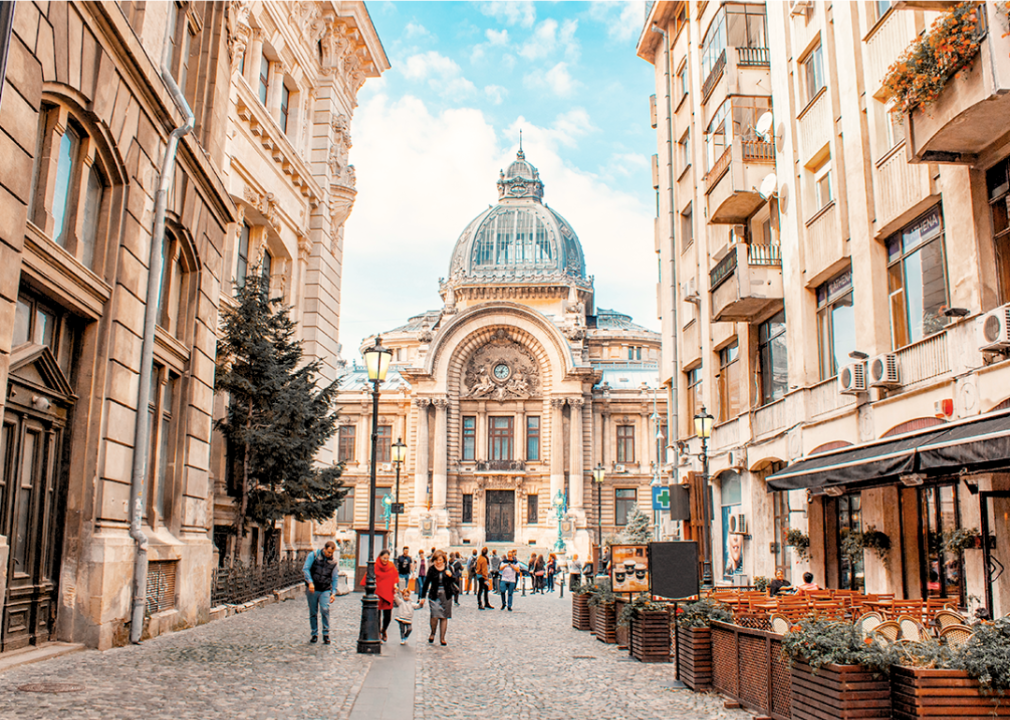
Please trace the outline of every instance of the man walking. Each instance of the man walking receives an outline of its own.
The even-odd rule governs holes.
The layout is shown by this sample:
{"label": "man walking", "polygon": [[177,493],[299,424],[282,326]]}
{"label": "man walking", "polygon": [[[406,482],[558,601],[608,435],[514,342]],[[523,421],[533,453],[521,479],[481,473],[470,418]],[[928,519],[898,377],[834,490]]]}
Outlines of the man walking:
{"label": "man walking", "polygon": [[492,583],[492,592],[496,594],[499,592],[499,582],[500,574],[499,570],[501,562],[501,558],[497,555],[497,551],[493,549],[490,559],[490,568]]}
{"label": "man walking", "polygon": [[311,644],[318,641],[318,614],[322,615],[323,644],[330,644],[329,631],[329,606],[336,597],[330,592],[335,589],[338,581],[339,564],[335,556],[336,543],[328,540],[322,549],[309,554],[303,566],[303,573],[307,588],[307,595],[310,617]]}
{"label": "man walking", "polygon": [[413,561],[409,553],[409,547],[404,546],[402,555],[396,558],[396,566],[400,581],[400,587],[404,589],[409,589],[409,585],[412,563]]}
{"label": "man walking", "polygon": [[502,603],[500,609],[505,610],[507,606],[508,611],[512,611],[512,601],[517,579],[521,573],[521,569],[516,558],[516,550],[510,550],[506,558],[500,563],[500,576],[499,586]]}

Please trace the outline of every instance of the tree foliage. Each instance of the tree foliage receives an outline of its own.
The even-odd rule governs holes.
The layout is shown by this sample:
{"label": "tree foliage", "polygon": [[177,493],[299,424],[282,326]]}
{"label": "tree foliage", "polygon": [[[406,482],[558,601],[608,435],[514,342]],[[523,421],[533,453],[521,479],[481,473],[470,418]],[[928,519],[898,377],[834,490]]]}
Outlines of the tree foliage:
{"label": "tree foliage", "polygon": [[628,518],[626,526],[619,536],[620,544],[637,544],[648,543],[652,538],[652,533],[650,527],[650,517],[645,513],[636,505]]}
{"label": "tree foliage", "polygon": [[319,361],[304,363],[301,342],[295,338],[295,323],[290,317],[290,308],[269,297],[269,279],[251,269],[237,295],[237,306],[224,308],[217,350],[216,392],[227,393],[229,400],[226,416],[215,423],[235,455],[228,460],[240,486],[237,530],[243,535],[249,521],[265,526],[288,515],[300,521],[332,518],[347,492],[340,481],[341,465],[321,466],[314,461],[317,453],[336,432],[337,416],[334,407],[337,382],[318,387]]}

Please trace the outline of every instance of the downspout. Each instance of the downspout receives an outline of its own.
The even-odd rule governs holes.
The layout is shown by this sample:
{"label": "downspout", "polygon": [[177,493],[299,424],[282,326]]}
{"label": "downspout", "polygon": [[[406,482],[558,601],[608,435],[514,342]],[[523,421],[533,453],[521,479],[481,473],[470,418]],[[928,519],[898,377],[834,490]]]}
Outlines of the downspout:
{"label": "downspout", "polygon": [[677,443],[679,439],[679,384],[678,349],[679,337],[678,314],[678,298],[677,251],[675,235],[676,219],[675,178],[673,156],[672,89],[670,45],[667,32],[654,24],[650,29],[654,32],[662,34],[665,54],[664,74],[666,82],[667,115],[666,117],[669,183],[669,226],[670,268],[672,301],[670,310],[673,339],[669,350],[671,357],[672,374],[668,396],[668,448],[672,446],[675,453],[672,465],[670,484],[677,484],[680,460],[680,453]]}
{"label": "downspout", "polygon": [[166,30],[165,47],[161,75],[173,99],[185,118],[184,123],[170,133],[166,147],[155,202],[154,222],[150,251],[144,327],[140,365],[138,396],[135,429],[130,502],[130,536],[135,542],[133,577],[133,596],[130,635],[131,643],[138,644],[142,636],[146,603],[147,561],[148,540],[142,530],[143,496],[149,457],[149,411],[151,381],[153,373],[153,357],[163,262],[162,251],[164,239],[168,195],[172,187],[179,141],[194,127],[194,116],[181,90],[173,78],[170,67],[169,40]]}

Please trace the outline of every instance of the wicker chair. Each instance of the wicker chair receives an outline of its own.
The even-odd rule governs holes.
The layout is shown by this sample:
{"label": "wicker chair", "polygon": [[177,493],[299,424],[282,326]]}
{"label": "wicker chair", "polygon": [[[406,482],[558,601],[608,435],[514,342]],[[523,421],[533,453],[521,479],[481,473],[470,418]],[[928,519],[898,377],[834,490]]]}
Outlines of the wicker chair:
{"label": "wicker chair", "polygon": [[877,625],[872,632],[879,638],[887,642],[893,642],[897,640],[901,632],[901,628],[896,621],[887,621]]}
{"label": "wicker chair", "polygon": [[787,617],[780,614],[775,614],[770,617],[772,632],[774,633],[783,635],[789,632],[789,630],[792,624]]}
{"label": "wicker chair", "polygon": [[935,614],[934,619],[937,625],[942,629],[955,625],[963,625],[965,621],[965,617],[951,610],[940,610]]}
{"label": "wicker chair", "polygon": [[963,625],[951,625],[942,629],[939,636],[944,639],[950,645],[954,646],[962,644],[972,637],[973,632],[970,627]]}
{"label": "wicker chair", "polygon": [[901,637],[915,642],[920,642],[925,637],[927,633],[917,618],[907,615],[901,615],[897,621],[901,631]]}
{"label": "wicker chair", "polygon": [[883,622],[882,616],[876,612],[868,612],[859,617],[856,622],[863,632],[867,634],[871,632]]}

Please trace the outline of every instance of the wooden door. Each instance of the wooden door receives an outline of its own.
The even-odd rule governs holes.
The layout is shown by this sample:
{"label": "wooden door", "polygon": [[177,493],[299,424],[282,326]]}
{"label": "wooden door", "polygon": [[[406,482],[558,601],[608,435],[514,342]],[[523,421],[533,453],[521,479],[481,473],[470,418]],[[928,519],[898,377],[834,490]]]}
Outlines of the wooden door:
{"label": "wooden door", "polygon": [[515,491],[507,490],[487,490],[486,495],[486,541],[491,542],[510,542],[514,540]]}

